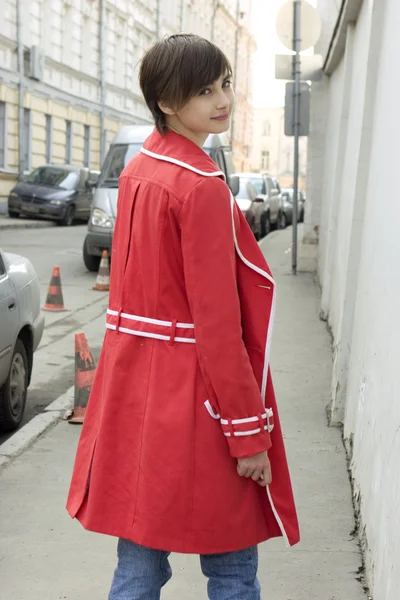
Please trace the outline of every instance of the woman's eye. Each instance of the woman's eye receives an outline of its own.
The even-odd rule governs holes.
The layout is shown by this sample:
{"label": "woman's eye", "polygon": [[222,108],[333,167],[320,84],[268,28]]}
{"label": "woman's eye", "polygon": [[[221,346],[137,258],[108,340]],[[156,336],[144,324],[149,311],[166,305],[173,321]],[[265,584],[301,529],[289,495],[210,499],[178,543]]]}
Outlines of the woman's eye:
{"label": "woman's eye", "polygon": [[208,88],[204,89],[204,90],[200,92],[200,95],[207,95],[212,92],[211,91],[209,88]]}
{"label": "woman's eye", "polygon": [[223,86],[224,87],[230,87],[232,83],[230,80],[226,80],[228,81],[224,81]]}

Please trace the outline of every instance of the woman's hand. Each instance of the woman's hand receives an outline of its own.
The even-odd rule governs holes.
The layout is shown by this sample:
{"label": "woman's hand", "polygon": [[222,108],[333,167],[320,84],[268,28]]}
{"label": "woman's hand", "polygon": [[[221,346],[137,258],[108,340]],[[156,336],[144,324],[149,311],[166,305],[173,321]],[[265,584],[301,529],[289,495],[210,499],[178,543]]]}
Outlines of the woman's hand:
{"label": "woman's hand", "polygon": [[237,471],[239,475],[247,478],[251,478],[261,486],[265,487],[272,482],[272,478],[270,462],[268,457],[267,450],[252,457],[244,458],[237,458]]}

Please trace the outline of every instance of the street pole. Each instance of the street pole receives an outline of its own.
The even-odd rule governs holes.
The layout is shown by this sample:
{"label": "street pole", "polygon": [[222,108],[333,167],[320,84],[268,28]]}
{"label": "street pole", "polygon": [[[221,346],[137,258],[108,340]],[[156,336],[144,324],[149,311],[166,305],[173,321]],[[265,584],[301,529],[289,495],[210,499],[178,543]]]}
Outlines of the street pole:
{"label": "street pole", "polygon": [[99,85],[100,97],[100,165],[102,165],[104,160],[107,148],[106,147],[105,118],[105,49],[106,31],[105,26],[106,10],[105,6],[106,0],[100,0],[100,13],[99,36],[99,79],[100,87]]}
{"label": "street pole", "polygon": [[23,43],[22,35],[23,21],[23,5],[22,0],[17,0],[17,51],[18,61],[19,83],[18,110],[18,166],[19,174],[22,175],[23,171],[29,167],[25,162],[25,156],[29,149],[25,149],[24,128],[24,101],[25,89]]}
{"label": "street pole", "polygon": [[[238,58],[240,38],[240,29],[241,31],[240,22],[240,0],[237,0],[236,11],[236,20],[235,43],[234,61],[233,72],[233,84],[235,96],[237,93],[238,64]],[[234,143],[235,125],[235,107],[232,114],[230,134],[231,136],[232,144]]]}
{"label": "street pole", "polygon": [[293,195],[293,216],[292,239],[292,274],[296,276],[297,270],[297,253],[298,249],[297,244],[298,198],[299,157],[299,143],[300,121],[300,91],[301,69],[300,49],[301,39],[301,0],[293,0],[293,46],[295,53],[293,60],[294,99],[294,172]]}

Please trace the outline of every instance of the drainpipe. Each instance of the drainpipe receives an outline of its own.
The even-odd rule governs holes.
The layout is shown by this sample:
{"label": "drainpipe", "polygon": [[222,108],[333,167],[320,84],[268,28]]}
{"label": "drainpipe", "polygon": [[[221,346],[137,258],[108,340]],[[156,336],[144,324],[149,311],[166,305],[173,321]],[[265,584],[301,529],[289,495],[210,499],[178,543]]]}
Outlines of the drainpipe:
{"label": "drainpipe", "polygon": [[184,0],[181,0],[180,7],[179,27],[179,32],[183,32],[184,14]]}
{"label": "drainpipe", "polygon": [[156,37],[157,41],[160,40],[161,30],[161,0],[157,0],[156,7]]}
{"label": "drainpipe", "polygon": [[214,42],[215,32],[215,24],[216,16],[219,6],[219,0],[213,0],[213,11],[211,23],[211,41]]}
{"label": "drainpipe", "polygon": [[99,80],[100,102],[100,164],[102,165],[104,160],[106,151],[105,128],[105,0],[100,0],[100,17],[99,40]]}
{"label": "drainpipe", "polygon": [[24,58],[22,32],[23,0],[17,0],[17,51],[18,61],[19,83],[19,95],[18,118],[18,129],[19,133],[18,148],[18,167],[20,175],[23,173],[25,165],[24,164],[24,96],[25,92],[24,69]]}
{"label": "drainpipe", "polygon": [[[236,20],[235,43],[235,49],[234,58],[233,73],[234,91],[236,96],[237,88],[237,81],[238,57],[240,36],[240,32],[241,28],[239,23],[240,17],[240,0],[237,0],[236,9]],[[236,105],[232,115],[231,126],[231,134],[232,146],[234,141],[235,121],[235,115]]]}

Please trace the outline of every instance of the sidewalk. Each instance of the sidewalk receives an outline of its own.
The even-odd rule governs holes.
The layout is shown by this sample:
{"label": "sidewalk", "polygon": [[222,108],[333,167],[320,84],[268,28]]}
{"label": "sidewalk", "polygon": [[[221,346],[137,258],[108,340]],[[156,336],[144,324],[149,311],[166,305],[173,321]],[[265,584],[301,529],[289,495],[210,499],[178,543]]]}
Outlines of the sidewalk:
{"label": "sidewalk", "polygon": [[[274,540],[261,546],[259,575],[263,586],[263,600],[367,600],[361,584],[357,580],[361,559],[357,543],[351,536],[354,522],[351,494],[340,430],[327,427],[326,413],[332,364],[330,341],[325,324],[319,320],[319,293],[311,275],[303,273],[294,278],[290,273],[290,254],[285,252],[291,244],[291,227],[284,231],[273,233],[261,244],[276,278],[278,293],[277,311],[272,348],[272,368],[297,502],[302,533],[302,542],[291,550],[285,550],[283,540]],[[0,600],[106,600],[115,562],[115,540],[86,532],[68,516],[64,508],[76,444],[81,430],[61,421],[0,473]],[[195,556],[174,555],[171,560],[175,575],[162,594],[162,600],[206,600],[206,584]]]}
{"label": "sidewalk", "polygon": [[17,229],[28,229],[45,228],[57,226],[55,222],[42,219],[43,220],[36,220],[29,218],[11,218],[4,214],[0,214],[0,230]]}

